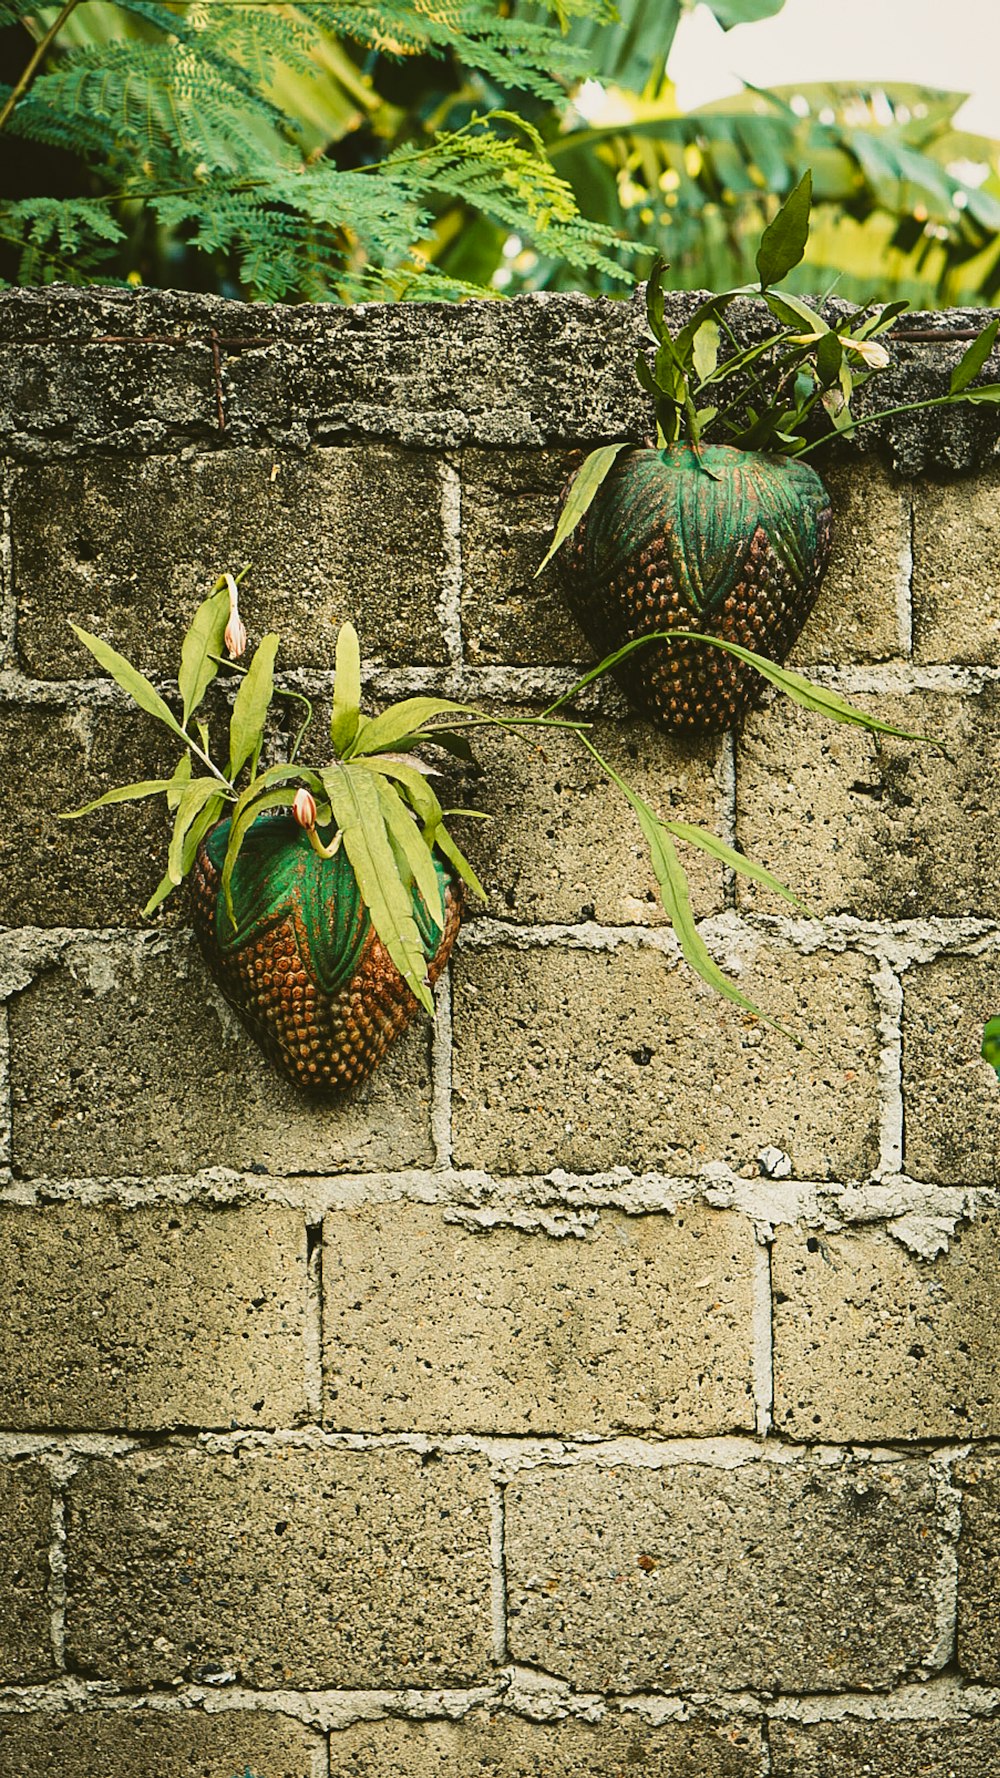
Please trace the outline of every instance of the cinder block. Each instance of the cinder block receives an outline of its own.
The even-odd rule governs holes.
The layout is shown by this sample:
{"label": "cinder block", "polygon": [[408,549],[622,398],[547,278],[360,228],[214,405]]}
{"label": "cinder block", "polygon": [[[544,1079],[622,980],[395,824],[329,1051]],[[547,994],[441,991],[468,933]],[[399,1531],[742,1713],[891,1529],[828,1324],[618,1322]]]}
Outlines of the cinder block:
{"label": "cinder block", "polygon": [[435,1154],[430,1134],[430,1024],[422,1014],[371,1078],[343,1100],[317,1095],[315,1101],[274,1071],[215,991],[193,942],[181,935],[137,954],[108,943],[79,946],[67,967],[53,967],[13,1001],[11,1011],[15,1164],[22,1174],[70,1177],[186,1173],[217,1164],[245,1171],[256,1166],[276,1173],[355,1171],[429,1163]]}
{"label": "cinder block", "polygon": [[515,1478],[506,1489],[506,1549],[510,1649],[513,1660],[535,1664],[583,1689],[705,1691],[713,1688],[811,1691],[886,1688],[929,1659],[937,1641],[935,1584],[940,1544],[933,1487],[923,1464],[845,1462],[838,1466],[806,1462],[750,1462],[731,1470],[691,1463],[658,1470],[578,1464],[564,1468],[542,1466]]}
{"label": "cinder block", "polygon": [[913,630],[914,657],[920,663],[952,662],[1000,665],[1000,616],[996,588],[996,564],[1000,549],[1000,473],[994,468],[978,475],[945,482],[920,481],[914,490]]}
{"label": "cinder block", "polygon": [[777,1230],[773,1252],[775,1421],[793,1439],[839,1442],[1000,1436],[1000,1382],[997,1377],[996,1280],[1000,1262],[1000,1214],[986,1211],[952,1235],[949,1251],[931,1260],[919,1259],[882,1231],[835,1234],[784,1227]]}
{"label": "cinder block", "polygon": [[0,1778],[46,1778],[58,1772],[60,1778],[135,1778],[156,1772],[166,1775],[183,1772],[186,1778],[231,1778],[248,1770],[265,1778],[314,1778],[317,1757],[323,1757],[323,1738],[287,1717],[265,1710],[235,1710],[206,1714],[188,1707],[168,1710],[146,1708],[130,1703],[116,1710],[75,1712],[57,1716],[39,1712],[0,1716]]}
{"label": "cinder block", "polygon": [[[471,805],[491,816],[489,823],[466,828],[469,849],[489,896],[488,913],[521,921],[579,922],[594,919],[604,923],[654,925],[666,922],[647,847],[628,801],[576,739],[554,730],[524,731],[520,738],[486,729],[475,737],[476,755],[484,771],[466,792]],[[632,787],[666,818],[702,826],[717,835],[723,819],[720,742],[684,746],[637,721],[595,723],[590,735],[598,749]],[[697,917],[721,911],[723,904],[722,866],[695,847],[679,842]]]}
{"label": "cinder block", "polygon": [[505,1713],[475,1709],[458,1721],[387,1721],[357,1724],[330,1737],[330,1778],[375,1778],[376,1774],[392,1774],[394,1778],[490,1778],[623,1778],[640,1768],[644,1778],[755,1778],[759,1770],[759,1731],[755,1725],[735,1722],[720,1727],[696,1722],[668,1723],[653,1728],[636,1715],[618,1718],[609,1714],[598,1724],[567,1721],[546,1723],[527,1721]]}
{"label": "cinder block", "polygon": [[446,1220],[439,1208],[396,1204],[330,1214],[324,1224],[324,1307],[326,1411],[328,1425],[347,1430],[426,1430],[561,1434],[630,1432],[705,1433],[754,1428],[750,1371],[753,1232],[746,1218],[687,1205],[671,1216],[628,1217],[605,1211],[583,1242],[501,1227],[478,1233]]}
{"label": "cinder block", "polygon": [[566,483],[583,458],[580,451],[495,451],[468,449],[462,458],[462,552],[463,572],[462,623],[467,660],[475,664],[589,663],[594,657],[561,592],[561,568],[558,556],[536,580],[535,574],[551,543]]}
{"label": "cinder block", "polygon": [[[151,718],[111,710],[57,709],[40,706],[9,706],[0,711],[0,923],[7,925],[94,927],[138,924],[143,907],[164,874],[169,831],[165,798],[110,807],[74,823],[59,820],[60,813],[84,805],[118,784],[171,775],[181,750]],[[174,924],[184,917],[184,896],[171,896],[159,918]]]}
{"label": "cinder block", "polygon": [[[658,951],[625,945],[605,952],[553,947],[463,952],[455,971],[454,1146],[458,1164],[509,1173],[545,1172],[555,1166],[586,1173],[617,1166],[685,1173],[713,1159],[756,1173],[759,1150],[773,1144],[790,1155],[799,1178],[855,1177],[869,1173],[879,1152],[874,1011],[866,961],[818,952],[805,959],[784,948],[747,938],[738,984],[771,1016],[793,1027],[807,1042],[803,1049],[732,1006]],[[720,958],[729,968],[738,963],[736,939]]]}
{"label": "cinder block", "polygon": [[823,478],[831,494],[833,509],[833,537],[830,559],[817,603],[791,655],[790,664],[806,670],[819,662],[864,663],[888,659],[901,653],[896,598],[902,560],[910,541],[909,489],[902,487],[878,462],[870,459],[824,469]]}
{"label": "cinder block", "polygon": [[0,1683],[29,1684],[49,1680],[54,1670],[51,1636],[51,1609],[48,1596],[49,1550],[52,1537],[52,1490],[46,1470],[36,1462],[23,1460],[0,1463]]}
{"label": "cinder block", "polygon": [[[994,787],[1000,767],[1000,687],[988,684],[975,696],[922,691],[907,696],[852,694],[850,701],[881,720],[942,741],[941,748],[835,724],[778,699],[749,720],[737,754],[737,833],[740,847],[771,870],[818,914],[845,912],[867,919],[979,917],[1000,900],[1000,864],[994,831]],[[761,910],[774,908],[771,895],[740,879],[738,905]]]}
{"label": "cinder block", "polygon": [[980,957],[947,957],[908,970],[903,979],[903,1086],[906,1171],[917,1178],[945,1184],[992,1184],[1000,1179],[1000,1084],[992,1067],[980,1055],[984,1023],[1000,1010],[1000,956],[987,955]]}
{"label": "cinder block", "polygon": [[962,1489],[962,1530],[959,1544],[958,1635],[958,1663],[964,1677],[989,1685],[1000,1685],[1000,1616],[996,1607],[1000,1592],[1000,1456],[976,1451],[955,1466],[953,1477]]}
{"label": "cinder block", "polygon": [[0,1244],[6,1260],[0,1277],[0,1424],[12,1428],[156,1428],[174,1426],[289,1425],[306,1414],[306,1241],[302,1214],[271,1205],[205,1210],[184,1204],[123,1209],[66,1203],[35,1208],[0,1206]]}
{"label": "cinder block", "polygon": [[484,1678],[490,1659],[489,1503],[487,1466],[480,1458],[423,1457],[409,1450],[353,1452],[290,1446],[229,1454],[176,1451],[87,1464],[72,1482],[67,1501],[67,1646],[71,1660],[129,1687],[200,1680],[224,1673],[252,1687],[462,1686]]}
{"label": "cinder block", "polygon": [[772,1721],[769,1726],[772,1778],[882,1778],[883,1774],[898,1778],[993,1778],[1000,1769],[1000,1722],[985,1720],[930,1721],[860,1720],[846,1718],[835,1722],[803,1724]]}
{"label": "cinder block", "polygon": [[335,628],[350,617],[359,629],[365,660],[400,665],[440,661],[445,654],[436,612],[439,583],[445,565],[440,474],[435,458],[378,444],[294,454],[239,448],[183,460],[165,456],[132,463],[111,457],[21,468],[11,480],[11,514],[19,657],[24,670],[40,678],[88,678],[96,669],[69,629],[66,618],[100,635],[153,677],[176,675],[182,630],[220,572],[253,563],[243,602],[252,640],[273,629],[282,637],[279,666],[328,668],[334,665]]}

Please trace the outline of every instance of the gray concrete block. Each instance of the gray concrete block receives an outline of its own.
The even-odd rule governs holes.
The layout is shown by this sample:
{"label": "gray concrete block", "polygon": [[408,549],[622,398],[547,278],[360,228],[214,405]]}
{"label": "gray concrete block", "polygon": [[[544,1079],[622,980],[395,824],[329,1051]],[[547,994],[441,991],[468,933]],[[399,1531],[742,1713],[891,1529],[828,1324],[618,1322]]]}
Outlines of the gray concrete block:
{"label": "gray concrete block", "polygon": [[992,1778],[1000,1768],[1000,1722],[985,1720],[930,1721],[860,1720],[846,1719],[828,1723],[798,1724],[772,1721],[769,1727],[772,1778],[879,1778],[891,1774],[893,1778]]}
{"label": "gray concrete block", "polygon": [[841,1234],[784,1227],[777,1229],[772,1258],[775,1424],[792,1439],[842,1442],[1000,1437],[1000,1380],[997,1375],[996,1282],[1000,1252],[1000,1216],[986,1209],[972,1222],[955,1229],[947,1252],[927,1261],[916,1256],[884,1232],[859,1230]]}
{"label": "gray concrete block", "polygon": [[789,663],[807,672],[819,662],[864,663],[888,659],[901,653],[896,599],[902,560],[910,545],[909,492],[878,463],[856,463],[827,466],[822,473],[833,503],[833,533],[830,559],[816,606],[791,654]]}
{"label": "gray concrete block", "polygon": [[329,1214],[324,1222],[324,1308],[326,1420],[337,1429],[578,1434],[629,1432],[708,1433],[754,1428],[750,1369],[754,1234],[748,1220],[687,1205],[673,1216],[632,1218],[605,1211],[584,1242],[501,1227],[474,1233],[428,1206],[394,1204]]}
{"label": "gray concrete block", "polygon": [[325,1756],[321,1737],[290,1718],[265,1710],[230,1710],[209,1714],[190,1708],[167,1710],[138,1706],[130,1700],[123,1709],[77,1711],[60,1715],[34,1711],[21,1715],[0,1715],[0,1778],[96,1778],[137,1778],[156,1772],[185,1774],[185,1778],[232,1778],[249,1770],[263,1778],[314,1778],[317,1758]]}
{"label": "gray concrete block", "polygon": [[943,1184],[992,1184],[1000,1180],[1000,1084],[992,1067],[980,1057],[984,1025],[1000,1008],[1000,959],[988,953],[980,957],[947,957],[909,969],[903,979],[903,1026],[904,1163],[906,1171],[920,1179]]}
{"label": "gray concrete block", "polygon": [[958,1663],[964,1677],[989,1685],[1000,1685],[1000,1615],[996,1609],[1000,1592],[1000,1457],[992,1453],[974,1451],[956,1465],[952,1475],[962,1491],[962,1525],[958,1556]]}
{"label": "gray concrete block", "polygon": [[610,1465],[541,1466],[514,1479],[506,1490],[509,1644],[514,1660],[540,1666],[585,1690],[693,1692],[747,1688],[803,1692],[887,1687],[929,1660],[937,1642],[936,1580],[941,1540],[934,1489],[924,1464],[845,1462],[837,1466],[806,1460],[780,1463],[751,1462],[730,1470],[691,1463],[657,1470]]}
{"label": "gray concrete block", "polygon": [[14,1163],[23,1175],[68,1176],[181,1174],[216,1165],[245,1170],[255,1166],[279,1173],[355,1170],[429,1163],[435,1155],[430,1133],[430,1023],[423,1014],[402,1037],[373,1076],[345,1098],[310,1097],[274,1071],[215,991],[192,940],[183,935],[138,953],[98,943],[75,950],[66,967],[52,967],[11,1003]]}
{"label": "gray concrete block", "polygon": [[[816,953],[806,958],[754,938],[745,953],[738,985],[768,1013],[799,1031],[810,1046],[804,1049],[735,1008],[657,951],[626,946],[604,952],[567,948],[464,950],[454,969],[454,1151],[459,1164],[502,1172],[597,1171],[617,1166],[685,1173],[713,1159],[756,1173],[758,1151],[772,1144],[790,1155],[799,1178],[854,1177],[868,1173],[878,1157],[876,1039],[867,963],[856,957]],[[721,956],[731,964],[735,944]]]}
{"label": "gray concrete block", "polygon": [[27,1460],[0,1463],[0,1683],[25,1684],[44,1682],[54,1673],[49,1592],[49,1550],[52,1539],[52,1490],[47,1472],[41,1464]]}
{"label": "gray concrete block", "polygon": [[617,1717],[609,1712],[600,1723],[527,1721],[506,1713],[477,1709],[455,1722],[434,1721],[360,1723],[330,1737],[330,1778],[374,1778],[375,1773],[393,1774],[393,1778],[467,1778],[473,1771],[480,1778],[629,1778],[640,1768],[644,1778],[757,1778],[759,1767],[759,1729],[750,1723],[713,1726],[695,1721],[651,1726],[636,1715]]}
{"label": "gray concrete block", "polygon": [[1000,477],[994,467],[973,478],[944,482],[921,482],[914,492],[913,627],[914,658],[922,663],[1000,664],[1000,607],[997,600],[995,566],[1000,546]]}
{"label": "gray concrete block", "polygon": [[67,1647],[71,1661],[129,1688],[228,1674],[252,1688],[462,1686],[482,1678],[490,1665],[489,1481],[483,1459],[448,1456],[426,1461],[410,1450],[351,1452],[285,1446],[230,1454],[169,1451],[87,1464],[74,1477],[67,1499]]}
{"label": "gray concrete block", "polygon": [[[1000,900],[1000,875],[993,821],[993,788],[1000,765],[1000,687],[987,683],[977,695],[922,691],[908,695],[852,694],[850,701],[876,718],[941,741],[941,748],[834,724],[779,699],[750,718],[737,753],[737,835],[741,846],[797,893],[816,914],[848,912],[866,920],[977,917]],[[738,905],[756,910],[773,907],[772,897],[751,883],[739,882]]]}
{"label": "gray concrete block", "polygon": [[302,1214],[270,1205],[204,1210],[184,1204],[126,1209],[66,1203],[40,1207],[0,1206],[0,1242],[6,1259],[0,1279],[0,1423],[10,1428],[157,1428],[173,1426],[289,1425],[306,1415],[307,1326],[305,1229]]}
{"label": "gray concrete block", "polygon": [[279,667],[333,668],[337,626],[354,620],[368,662],[409,666],[445,658],[436,605],[446,556],[440,511],[441,473],[433,456],[367,444],[300,456],[241,448],[183,459],[157,456],[131,463],[112,457],[21,468],[12,478],[10,498],[19,659],[25,670],[38,678],[87,678],[98,670],[68,627],[67,618],[109,642],[152,678],[176,676],[183,631],[220,572],[254,564],[241,603],[253,643],[270,629],[282,636]]}

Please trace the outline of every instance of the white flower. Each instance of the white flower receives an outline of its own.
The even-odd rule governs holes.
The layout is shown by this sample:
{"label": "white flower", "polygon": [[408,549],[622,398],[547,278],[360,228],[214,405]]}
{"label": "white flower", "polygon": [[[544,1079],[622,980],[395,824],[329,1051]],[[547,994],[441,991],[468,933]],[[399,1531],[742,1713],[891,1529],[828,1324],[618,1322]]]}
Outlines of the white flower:
{"label": "white flower", "polygon": [[877,341],[868,339],[856,339],[848,337],[844,340],[845,347],[852,352],[874,371],[886,368],[890,363],[890,355],[886,348]]}
{"label": "white flower", "polygon": [[238,659],[243,655],[247,646],[247,632],[239,613],[238,602],[238,587],[232,574],[226,573],[225,578],[230,604],[229,617],[224,634],[224,640],[231,659]]}

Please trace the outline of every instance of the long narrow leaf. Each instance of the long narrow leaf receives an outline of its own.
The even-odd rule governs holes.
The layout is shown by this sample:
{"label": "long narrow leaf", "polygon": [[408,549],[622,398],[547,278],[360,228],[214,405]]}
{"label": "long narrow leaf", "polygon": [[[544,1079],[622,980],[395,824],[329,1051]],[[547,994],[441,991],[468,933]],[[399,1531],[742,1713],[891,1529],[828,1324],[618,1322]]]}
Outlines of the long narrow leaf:
{"label": "long narrow leaf", "polygon": [[762,292],[783,279],[803,258],[808,240],[812,187],[812,172],[808,169],[762,235],[755,262]]}
{"label": "long narrow leaf", "polygon": [[551,545],[535,572],[537,578],[587,511],[621,451],[631,447],[624,442],[613,445],[601,447],[589,454],[574,477],[561,512]]}
{"label": "long narrow leaf", "polygon": [[336,644],[334,692],[331,725],[331,741],[335,754],[345,758],[358,733],[360,712],[361,680],[360,648],[357,633],[352,624],[346,623],[341,626]]}
{"label": "long narrow leaf", "polygon": [[423,774],[415,768],[402,761],[382,755],[362,758],[353,763],[374,773],[397,782],[405,789],[407,796],[425,831],[434,829],[442,818],[443,814],[439,800]]}
{"label": "long narrow leaf", "polygon": [[81,808],[60,813],[59,819],[70,820],[84,816],[103,806],[137,800],[155,795],[169,790],[173,781],[168,779],[136,782],[110,790]]}
{"label": "long narrow leaf", "polygon": [[259,747],[267,715],[273,696],[273,668],[280,637],[270,632],[260,642],[237,693],[230,721],[230,749],[229,776],[234,782],[238,773]]}
{"label": "long narrow leaf", "polygon": [[[193,864],[198,847],[204,837],[220,817],[225,806],[226,798],[220,793],[207,803],[192,823],[185,838],[181,862],[182,876],[186,876]],[[165,874],[143,910],[144,917],[150,916],[176,887],[169,874]]]}
{"label": "long narrow leaf", "polygon": [[185,845],[188,833],[194,820],[209,801],[218,796],[218,781],[214,778],[204,778],[195,780],[185,788],[180,797],[168,854],[167,874],[172,884],[179,885],[185,873],[184,867]]}
{"label": "long narrow leaf", "polygon": [[985,364],[996,342],[1000,326],[1000,317],[997,317],[982,330],[978,337],[969,347],[951,374],[949,385],[949,393],[956,394],[966,389]]}
{"label": "long narrow leaf", "polygon": [[189,738],[151,682],[122,655],[107,643],[71,622],[70,626],[78,638],[99,663],[132,698],[139,708],[163,722],[167,728],[187,744]]}
{"label": "long narrow leaf", "polygon": [[427,964],[413,912],[411,894],[400,877],[398,866],[385,828],[377,786],[371,774],[336,765],[323,773],[338,827],[361,894],[378,935],[404,980],[424,1008],[433,1016],[434,1006],[427,975]]}
{"label": "long narrow leaf", "polygon": [[199,606],[182,643],[178,685],[183,704],[183,727],[187,727],[190,717],[199,707],[206,691],[218,673],[217,657],[221,654],[229,610],[229,596],[224,577],[219,579],[210,594]]}
{"label": "long narrow leaf", "polygon": [[400,749],[400,743],[412,744],[420,739],[418,732],[422,724],[442,715],[481,715],[474,706],[458,703],[448,699],[429,696],[416,696],[393,704],[380,715],[368,721],[360,731],[350,753],[351,758]]}
{"label": "long narrow leaf", "polygon": [[[452,866],[462,880],[477,898],[485,903],[488,898],[485,890],[473,868],[454,840],[442,821],[436,829],[434,841],[437,848]],[[476,812],[468,811],[471,815]]]}
{"label": "long narrow leaf", "polygon": [[440,930],[444,930],[444,911],[440,881],[434,866],[430,848],[398,794],[384,778],[375,777],[386,828],[391,841],[405,862],[411,883],[416,887],[431,918]]}
{"label": "long narrow leaf", "polygon": [[740,874],[763,885],[807,916],[814,917],[806,905],[785,885],[765,868],[728,845],[710,831],[686,823],[662,819],[661,824],[671,835],[699,848]]}

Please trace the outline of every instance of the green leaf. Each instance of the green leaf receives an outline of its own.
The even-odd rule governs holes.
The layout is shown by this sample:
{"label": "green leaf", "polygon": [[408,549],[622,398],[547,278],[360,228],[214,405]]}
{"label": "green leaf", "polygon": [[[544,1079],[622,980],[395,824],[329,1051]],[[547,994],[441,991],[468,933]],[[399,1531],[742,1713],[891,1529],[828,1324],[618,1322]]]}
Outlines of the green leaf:
{"label": "green leaf", "polygon": [[762,293],[783,279],[803,258],[808,240],[812,190],[812,172],[808,169],[762,235],[755,262]]}
{"label": "green leaf", "polygon": [[782,10],[786,0],[706,0],[707,5],[723,29],[727,31],[739,25],[772,17]]}
{"label": "green leaf", "polygon": [[341,626],[336,643],[334,692],[331,726],[331,743],[337,757],[346,757],[357,735],[359,726],[361,689],[361,669],[359,639],[353,624],[346,623]]}
{"label": "green leaf", "polygon": [[408,887],[415,885],[432,920],[443,932],[445,917],[440,881],[434,867],[431,850],[398,793],[380,774],[375,779],[387,831],[407,874],[399,873]]}
{"label": "green leaf", "polygon": [[657,255],[648,275],[645,292],[645,301],[647,321],[651,331],[657,341],[662,342],[665,330],[664,313],[663,279],[668,268],[662,256]]}
{"label": "green leaf", "polygon": [[[474,870],[442,822],[438,827],[435,834],[435,845],[464,882],[479,899],[486,903],[487,894]],[[472,811],[462,811],[461,813],[476,814]]]}
{"label": "green leaf", "polygon": [[351,750],[351,757],[356,758],[374,753],[397,750],[404,744],[406,748],[419,742],[422,737],[418,732],[422,724],[442,715],[480,715],[474,706],[457,703],[451,700],[429,696],[416,696],[393,704],[378,716],[371,719],[361,731]]}
{"label": "green leaf", "polygon": [[722,971],[711,956],[697,928],[691,907],[687,879],[671,837],[650,807],[620,780],[635,811],[643,834],[649,846],[652,865],[660,890],[662,904],[669,918],[683,956],[705,983],[731,1002],[766,1023],[773,1024],[752,1001],[748,999]]}
{"label": "green leaf", "polygon": [[843,345],[839,336],[832,330],[822,335],[816,348],[815,359],[816,370],[822,387],[828,388],[839,378],[843,355]]}
{"label": "green leaf", "polygon": [[818,338],[830,330],[822,316],[805,302],[788,292],[776,293],[768,290],[763,297],[770,311],[787,326],[795,328],[803,324],[810,338]]}
{"label": "green leaf", "polygon": [[[181,860],[181,875],[185,877],[193,865],[198,846],[203,838],[219,819],[225,806],[226,798],[220,793],[207,803],[191,824],[185,838]],[[164,876],[143,910],[143,917],[151,915],[176,886],[168,873]]]}
{"label": "green leaf", "polygon": [[218,673],[217,656],[221,653],[229,611],[229,596],[224,577],[219,579],[210,594],[199,606],[182,643],[178,685],[183,704],[183,727],[187,727],[190,717],[200,705],[205,692]]}
{"label": "green leaf", "polygon": [[952,372],[949,383],[949,394],[955,394],[961,392],[970,384],[986,362],[996,342],[1000,324],[1000,315],[985,327],[970,346]]}
{"label": "green leaf", "polygon": [[86,815],[103,806],[137,800],[170,790],[172,780],[151,780],[128,784],[111,790],[86,805],[71,811],[61,812],[57,818],[67,820],[76,819]]}
{"label": "green leaf", "polygon": [[273,696],[273,668],[280,637],[270,632],[262,640],[255,652],[235,698],[230,724],[230,745],[229,776],[233,781],[252,754],[259,748],[267,715]]}
{"label": "green leaf", "polygon": [[217,797],[219,793],[218,782],[214,777],[193,780],[181,793],[168,855],[167,875],[174,886],[179,885],[185,873],[184,859],[187,835],[194,820],[208,802]]}
{"label": "green leaf", "polygon": [[[941,405],[945,405],[953,399],[957,401],[994,405],[1000,403],[1000,383],[977,388],[967,389],[955,397],[942,398]],[[930,402],[925,405],[936,405]]]}
{"label": "green leaf", "polygon": [[107,643],[71,622],[70,626],[78,638],[89,650],[99,663],[132,698],[139,708],[161,721],[173,733],[187,744],[189,739],[162,698],[147,678],[116,650]]}
{"label": "green leaf", "polygon": [[172,777],[167,793],[167,801],[168,809],[172,812],[176,811],[185,785],[190,782],[192,775],[192,754],[187,750],[179,760]]}
{"label": "green leaf", "polygon": [[982,1058],[991,1064],[1000,1079],[1000,1017],[994,1016],[987,1021],[984,1028],[981,1052]]}
{"label": "green leaf", "polygon": [[599,448],[588,455],[574,478],[558,521],[552,544],[535,572],[537,578],[585,514],[621,451],[631,447],[625,442]]}
{"label": "green leaf", "polygon": [[661,823],[671,834],[701,849],[736,872],[768,888],[808,917],[815,917],[803,902],[765,868],[730,846],[709,831],[686,823],[663,819]]}
{"label": "green leaf", "polygon": [[693,368],[701,384],[715,371],[718,360],[720,337],[719,323],[713,319],[704,321],[693,337],[692,350]]}
{"label": "green leaf", "polygon": [[432,833],[444,816],[438,798],[422,773],[412,766],[400,760],[381,755],[356,759],[355,763],[377,774],[400,784],[406,792],[409,801],[421,822],[425,835]]}
{"label": "green leaf", "polygon": [[427,976],[427,964],[413,912],[411,893],[400,877],[399,868],[386,831],[378,788],[374,778],[367,772],[340,765],[328,769],[323,775],[336,821],[361,894],[378,935],[407,985],[425,1010],[433,1016],[434,1004]]}

